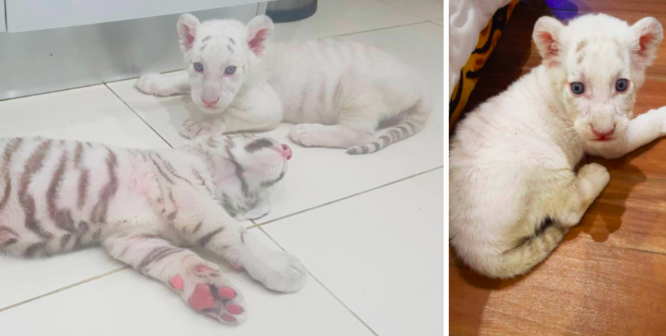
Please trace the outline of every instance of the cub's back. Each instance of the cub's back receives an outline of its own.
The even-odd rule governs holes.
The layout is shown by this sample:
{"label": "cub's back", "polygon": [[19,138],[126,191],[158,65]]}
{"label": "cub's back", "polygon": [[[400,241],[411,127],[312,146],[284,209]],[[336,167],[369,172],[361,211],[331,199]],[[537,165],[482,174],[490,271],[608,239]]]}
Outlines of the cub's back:
{"label": "cub's back", "polygon": [[[321,112],[334,112],[340,109],[340,100],[350,95],[379,90],[386,99],[397,98],[397,102],[386,102],[387,105],[403,105],[427,95],[427,86],[422,76],[409,66],[388,52],[376,47],[358,42],[335,39],[283,44],[278,43],[270,45],[266,56],[261,65],[268,74],[268,81],[278,93],[285,106],[287,114],[313,110]],[[323,122],[318,117],[309,121],[306,116],[304,122]],[[405,97],[413,98],[405,101]]]}
{"label": "cub's back", "polygon": [[[13,254],[22,254],[27,257],[49,254],[74,249],[99,240],[107,223],[118,220],[118,204],[137,204],[140,198],[131,184],[135,175],[135,154],[132,150],[110,147],[96,143],[36,138],[0,139],[0,227],[12,234],[10,244],[5,240],[3,251]],[[0,231],[0,246],[4,236]],[[119,216],[127,216],[126,211]]]}

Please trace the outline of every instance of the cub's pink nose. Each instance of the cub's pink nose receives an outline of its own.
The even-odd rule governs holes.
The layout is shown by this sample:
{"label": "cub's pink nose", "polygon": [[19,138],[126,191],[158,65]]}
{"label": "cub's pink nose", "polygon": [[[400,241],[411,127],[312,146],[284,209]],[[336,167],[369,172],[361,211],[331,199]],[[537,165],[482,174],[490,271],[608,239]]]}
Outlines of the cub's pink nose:
{"label": "cub's pink nose", "polygon": [[287,145],[286,144],[282,144],[281,146],[283,150],[281,153],[283,157],[289,160],[292,158],[292,152],[291,148]]}
{"label": "cub's pink nose", "polygon": [[208,107],[215,107],[219,100],[219,96],[217,99],[213,100],[208,100],[202,99],[204,104]]}
{"label": "cub's pink nose", "polygon": [[590,127],[594,135],[599,139],[606,139],[611,138],[614,133],[615,129],[615,124],[613,127],[610,131],[604,132],[600,132],[595,129],[591,124]]}

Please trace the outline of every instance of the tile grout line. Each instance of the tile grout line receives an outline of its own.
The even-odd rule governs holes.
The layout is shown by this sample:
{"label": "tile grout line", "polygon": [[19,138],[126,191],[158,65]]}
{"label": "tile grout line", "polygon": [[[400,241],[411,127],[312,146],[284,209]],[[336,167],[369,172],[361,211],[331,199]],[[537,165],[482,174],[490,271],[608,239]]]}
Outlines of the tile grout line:
{"label": "tile grout line", "polygon": [[47,297],[52,295],[74,287],[96,280],[119,272],[130,268],[126,265],[117,269],[103,273],[93,277],[89,278],[83,280],[57,289],[34,297],[2,308],[0,308],[0,312],[1,312],[23,305],[42,298]]}
{"label": "tile grout line", "polygon": [[353,35],[366,33],[389,29],[404,27],[416,25],[420,24],[429,23],[429,21],[425,20],[426,21],[422,21],[404,24],[394,26],[384,27],[355,32],[348,33],[323,37],[316,39],[317,40],[323,40],[327,39]]}
{"label": "tile grout line", "polygon": [[[309,276],[317,283],[330,295],[337,301],[375,336],[379,336],[374,330],[349,307],[336,295],[326,286],[325,286],[323,282],[316,277],[314,275],[311,271],[306,268]],[[260,227],[256,227],[265,235],[282,250],[288,252],[284,247],[280,245],[277,241],[262,228]]]}
{"label": "tile grout line", "polygon": [[[138,79],[142,76],[146,74],[150,74],[150,72],[148,73],[140,74],[140,75],[123,79],[112,80],[110,81],[105,81],[99,84],[104,84],[104,85],[117,83],[134,79]],[[154,72],[152,73],[163,74],[169,74],[186,70],[183,68],[179,68],[175,70],[168,70],[161,72]]]}
{"label": "tile grout line", "polygon": [[144,124],[148,127],[172,149],[174,148],[172,144],[166,139],[155,129],[139,114],[124,100],[111,88],[106,84],[103,84],[106,88],[112,92],[119,100],[123,102],[123,104],[133,112]]}
{"label": "tile grout line", "polygon": [[85,85],[69,88],[59,89],[57,90],[38,93],[29,94],[20,96],[12,97],[8,98],[0,99],[0,102],[2,102],[14,100],[39,96],[52,94],[75,90],[80,89],[88,88],[96,86],[104,85],[104,83],[97,83],[93,84]]}
{"label": "tile grout line", "polygon": [[266,222],[253,225],[252,227],[261,227],[268,224],[291,217],[297,215],[317,209],[322,207],[342,201],[367,193],[374,191],[378,189],[392,185],[418,176],[438,170],[443,168],[445,166],[442,165],[437,167],[424,171],[378,186],[359,192],[346,196],[342,198],[331,201],[305,209],[289,214],[273,219],[266,221]]}
{"label": "tile grout line", "polygon": [[441,20],[443,19],[439,19],[437,20],[433,20],[427,21],[430,23],[443,28],[443,25],[440,25],[436,22]]}

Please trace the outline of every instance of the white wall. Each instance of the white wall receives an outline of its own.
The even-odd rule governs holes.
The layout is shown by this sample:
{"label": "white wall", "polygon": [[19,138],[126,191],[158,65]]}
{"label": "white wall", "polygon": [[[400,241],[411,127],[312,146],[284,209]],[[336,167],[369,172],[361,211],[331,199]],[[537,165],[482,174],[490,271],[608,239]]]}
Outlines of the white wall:
{"label": "white wall", "polygon": [[5,0],[0,0],[0,32],[4,32],[6,27],[5,22],[4,2],[4,1]]}
{"label": "white wall", "polygon": [[9,32],[17,32],[67,27],[157,16],[196,11],[246,4],[262,2],[268,0],[4,0],[6,4],[7,16],[7,27]]}

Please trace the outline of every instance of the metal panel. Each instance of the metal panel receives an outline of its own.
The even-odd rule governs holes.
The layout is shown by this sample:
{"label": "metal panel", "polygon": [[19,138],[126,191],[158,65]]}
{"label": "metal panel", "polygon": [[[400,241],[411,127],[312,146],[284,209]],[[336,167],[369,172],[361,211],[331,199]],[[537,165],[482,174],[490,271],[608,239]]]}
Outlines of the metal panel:
{"label": "metal panel", "polygon": [[[0,33],[0,99],[10,98],[102,83],[135,77],[148,72],[161,72],[182,69],[183,59],[179,48],[176,27],[179,14],[142,19],[40,31],[17,33]],[[246,23],[257,14],[258,4],[251,4],[192,13],[202,20],[217,18],[235,18]]]}
{"label": "metal panel", "polygon": [[255,4],[263,0],[122,0],[5,0],[7,5],[7,27],[9,32],[19,32],[68,27],[150,17],[218,8],[247,4]]}

